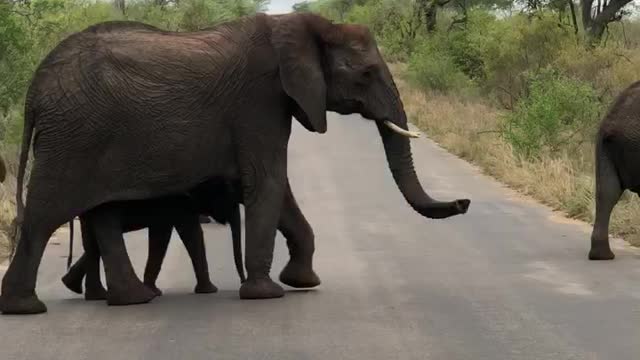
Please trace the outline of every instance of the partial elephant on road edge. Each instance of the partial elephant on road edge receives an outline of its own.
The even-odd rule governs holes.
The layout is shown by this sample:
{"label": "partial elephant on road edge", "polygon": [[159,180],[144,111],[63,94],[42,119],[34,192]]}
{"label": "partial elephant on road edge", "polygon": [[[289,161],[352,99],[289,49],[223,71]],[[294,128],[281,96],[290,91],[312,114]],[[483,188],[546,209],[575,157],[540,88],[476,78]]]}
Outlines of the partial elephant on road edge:
{"label": "partial elephant on road edge", "polygon": [[610,247],[609,238],[609,224],[611,213],[625,189],[640,195],[640,81],[632,84],[618,95],[601,122],[596,141],[595,157],[596,167],[595,173],[596,183],[596,214],[591,239],[591,248],[588,256],[590,260],[613,260],[615,256]]}

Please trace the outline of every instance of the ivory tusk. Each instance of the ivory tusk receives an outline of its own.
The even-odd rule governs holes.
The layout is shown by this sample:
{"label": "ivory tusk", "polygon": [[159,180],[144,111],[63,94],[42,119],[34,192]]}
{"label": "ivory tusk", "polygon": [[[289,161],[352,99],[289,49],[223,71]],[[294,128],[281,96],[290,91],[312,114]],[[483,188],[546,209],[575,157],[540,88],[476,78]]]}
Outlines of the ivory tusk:
{"label": "ivory tusk", "polygon": [[420,132],[415,132],[406,130],[401,128],[395,124],[387,120],[384,123],[386,126],[396,133],[406,137],[413,138],[418,138],[422,135],[421,134]]}

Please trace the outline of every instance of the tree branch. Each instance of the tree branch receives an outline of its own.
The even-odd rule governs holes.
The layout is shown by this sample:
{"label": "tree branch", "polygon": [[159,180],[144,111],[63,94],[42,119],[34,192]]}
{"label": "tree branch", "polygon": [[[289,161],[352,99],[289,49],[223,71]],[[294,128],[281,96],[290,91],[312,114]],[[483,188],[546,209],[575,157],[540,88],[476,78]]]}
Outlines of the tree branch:
{"label": "tree branch", "polygon": [[594,18],[594,22],[599,23],[603,23],[603,22],[607,23],[614,19],[619,11],[625,6],[633,0],[612,0],[603,7],[601,12]]}

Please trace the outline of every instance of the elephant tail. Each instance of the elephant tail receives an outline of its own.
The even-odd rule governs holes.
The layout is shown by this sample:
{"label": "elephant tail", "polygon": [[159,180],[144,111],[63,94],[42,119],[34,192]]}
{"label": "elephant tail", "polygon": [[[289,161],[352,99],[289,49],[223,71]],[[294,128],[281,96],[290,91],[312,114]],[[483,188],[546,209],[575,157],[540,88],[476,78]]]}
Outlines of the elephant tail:
{"label": "elephant tail", "polygon": [[21,149],[17,177],[16,206],[16,218],[14,221],[14,227],[12,236],[11,257],[13,257],[13,253],[17,245],[20,238],[20,233],[24,216],[24,203],[23,196],[24,180],[29,153],[33,134],[35,117],[27,99],[25,106],[24,126]]}
{"label": "elephant tail", "polygon": [[244,273],[243,256],[242,252],[241,235],[241,223],[240,218],[239,203],[236,202],[232,207],[229,219],[229,223],[231,230],[232,239],[233,245],[233,252],[235,265],[242,284],[247,280]]}
{"label": "elephant tail", "polygon": [[69,232],[70,236],[69,241],[69,252],[67,260],[67,269],[68,271],[71,266],[73,257],[73,251],[74,231],[74,219],[69,220]]}

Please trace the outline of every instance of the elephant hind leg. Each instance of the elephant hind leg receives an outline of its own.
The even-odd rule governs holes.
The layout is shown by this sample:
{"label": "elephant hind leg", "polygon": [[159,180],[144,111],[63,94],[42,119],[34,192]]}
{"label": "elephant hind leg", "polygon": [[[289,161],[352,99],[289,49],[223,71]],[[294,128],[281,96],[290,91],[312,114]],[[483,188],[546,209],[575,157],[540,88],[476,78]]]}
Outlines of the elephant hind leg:
{"label": "elephant hind leg", "polygon": [[143,284],[136,275],[127,252],[123,237],[122,214],[112,205],[103,205],[89,211],[85,214],[89,226],[95,235],[100,255],[102,256],[106,275],[108,291],[107,296],[107,304],[112,305],[128,305],[146,303],[150,301],[157,295]]}
{"label": "elephant hind leg", "polygon": [[591,237],[591,248],[588,256],[590,260],[611,260],[616,257],[610,248],[608,233],[609,233],[609,224],[611,213],[618,201],[623,191],[619,176],[614,164],[607,153],[605,148],[606,144],[600,143],[596,152],[596,216]]}
{"label": "elephant hind leg", "polygon": [[0,311],[4,314],[32,314],[43,313],[47,311],[46,305],[37,297],[35,289],[38,270],[47,242],[57,227],[56,220],[47,215],[47,210],[26,207],[24,221],[19,226],[20,233],[15,254],[2,281],[2,294],[0,298]]}

